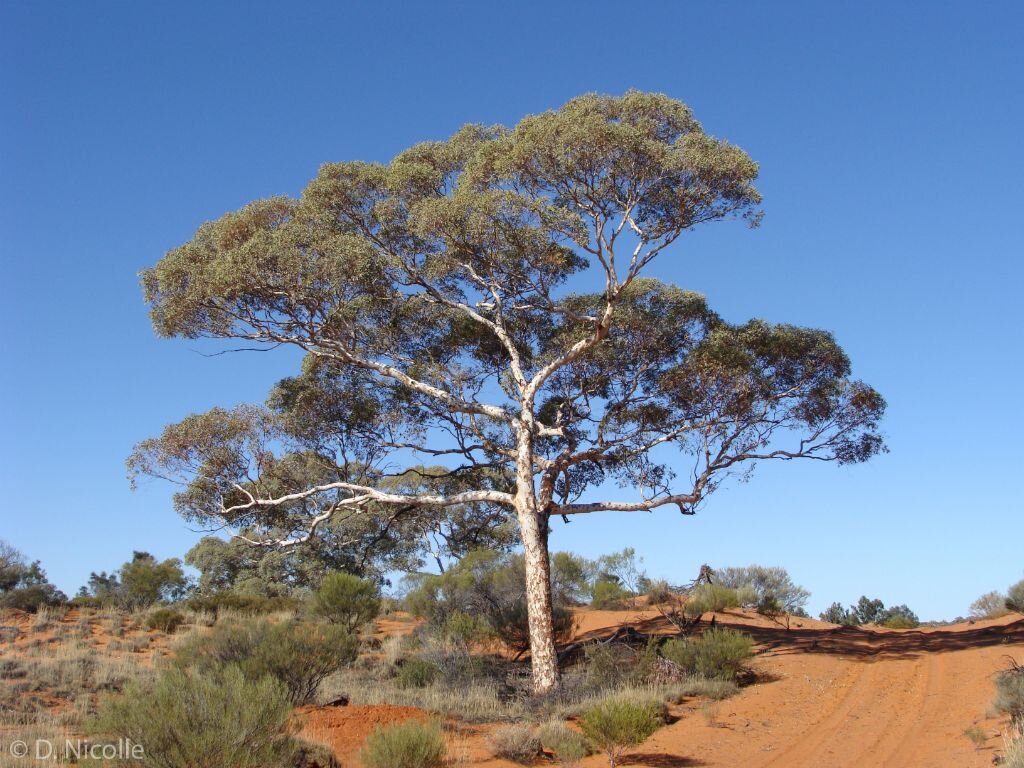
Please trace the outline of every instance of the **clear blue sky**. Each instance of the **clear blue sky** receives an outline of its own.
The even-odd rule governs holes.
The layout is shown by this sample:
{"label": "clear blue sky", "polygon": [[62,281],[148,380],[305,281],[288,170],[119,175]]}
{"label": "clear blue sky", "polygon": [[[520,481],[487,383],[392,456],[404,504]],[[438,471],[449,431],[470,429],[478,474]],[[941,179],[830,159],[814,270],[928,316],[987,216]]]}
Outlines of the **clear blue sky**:
{"label": "clear blue sky", "polygon": [[295,369],[290,354],[203,356],[211,344],[157,340],[150,329],[136,273],[188,238],[200,223],[261,196],[298,193],[323,161],[385,160],[415,141],[445,137],[466,121],[508,123],[587,91],[658,90],[688,102],[708,131],[739,144],[761,163],[766,217],[759,231],[721,223],[684,237],[652,274],[702,292],[731,321],[755,316],[830,329],[850,353],[858,376],[877,386],[891,404],[885,427],[892,452],[864,466],[764,465],[749,484],[722,489],[697,517],[606,515],[555,526],[554,546],[593,555],[631,544],[643,553],[650,573],[687,581],[701,565],[781,564],[813,592],[812,611],[867,593],[934,619],[964,614],[973,597],[1024,577],[1021,455],[1022,126],[1024,6],[1019,3],[513,3],[67,3],[8,0],[0,5],[0,287],[8,331],[0,335],[4,437],[0,447],[0,536],[41,561],[57,584],[71,593],[95,570],[115,568],[139,548],[164,557],[181,556],[197,538],[170,508],[170,486],[154,482],[131,494],[122,463],[134,443],[191,412],[263,398],[271,382]]}

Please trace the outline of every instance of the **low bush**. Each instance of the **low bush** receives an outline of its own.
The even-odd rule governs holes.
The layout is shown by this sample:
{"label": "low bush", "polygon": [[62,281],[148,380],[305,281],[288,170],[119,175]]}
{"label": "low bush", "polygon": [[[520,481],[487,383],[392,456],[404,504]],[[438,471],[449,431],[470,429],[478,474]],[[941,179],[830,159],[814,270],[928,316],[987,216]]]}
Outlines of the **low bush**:
{"label": "low bush", "polygon": [[591,594],[591,607],[600,610],[618,610],[624,608],[626,600],[630,598],[629,594],[618,582],[608,579],[599,579],[594,583]]}
{"label": "low bush", "polygon": [[673,590],[666,580],[660,579],[651,582],[648,586],[646,593],[649,605],[657,605],[671,602],[675,597]]}
{"label": "low bush", "polygon": [[360,759],[366,768],[439,768],[443,763],[446,752],[445,741],[439,724],[411,720],[401,724],[375,730],[367,739],[360,753]]}
{"label": "low bush", "polygon": [[646,702],[614,697],[609,698],[586,710],[580,718],[579,725],[585,737],[598,749],[607,755],[610,767],[614,768],[625,749],[641,743],[665,723],[664,705],[656,701]]}
{"label": "low bush", "polygon": [[662,655],[689,673],[705,677],[726,680],[735,680],[743,668],[745,662],[752,657],[753,641],[748,635],[728,628],[715,628],[707,631],[697,638],[671,639],[664,644],[661,649]]}
{"label": "low bush", "polygon": [[257,680],[269,675],[284,684],[293,703],[297,705],[307,703],[314,698],[321,682],[329,675],[354,661],[358,652],[358,640],[341,626],[298,622],[272,623],[266,620],[219,624],[208,633],[195,635],[177,647],[174,663],[182,668],[193,668],[202,673],[217,670],[236,663],[248,679]]}
{"label": "low bush", "polygon": [[312,600],[311,608],[314,613],[353,632],[365,624],[376,619],[380,612],[381,602],[376,585],[347,573],[336,572],[327,575]]}
{"label": "low bush", "polygon": [[1024,725],[1024,666],[1018,666],[1015,662],[1010,669],[999,673],[996,677],[996,692],[995,707],[998,711],[1009,715],[1016,724]]}
{"label": "low bush", "polygon": [[701,584],[692,591],[687,602],[695,606],[700,606],[699,610],[695,608],[694,612],[719,612],[739,606],[739,597],[736,589],[714,584]]}
{"label": "low bush", "polygon": [[145,616],[145,625],[147,629],[160,631],[169,634],[173,634],[185,621],[185,616],[180,611],[167,607],[152,610]]}
{"label": "low bush", "polygon": [[259,768],[291,765],[298,746],[292,735],[291,705],[285,687],[273,679],[248,680],[236,666],[213,672],[202,674],[172,668],[165,671],[151,683],[131,685],[123,696],[107,699],[101,706],[100,713],[90,729],[98,736],[128,739],[144,747],[144,757],[136,764],[158,768]]}
{"label": "low bush", "polygon": [[411,658],[404,661],[400,666],[397,678],[398,685],[402,688],[424,688],[432,685],[440,678],[442,671],[438,666],[426,660],[418,658]]}
{"label": "low bush", "polygon": [[532,763],[542,753],[542,744],[539,736],[532,726],[523,723],[515,723],[497,729],[489,736],[489,743],[494,756],[525,765]]}
{"label": "low bush", "polygon": [[563,766],[574,766],[591,752],[589,745],[585,737],[561,721],[551,721],[541,726],[539,733],[539,738],[544,748],[554,753],[559,764]]}
{"label": "low bush", "polygon": [[625,644],[592,643],[584,647],[584,673],[587,688],[591,691],[599,691],[626,685],[641,685],[651,681],[655,674],[655,666],[657,662],[657,651],[652,643],[640,651]]}

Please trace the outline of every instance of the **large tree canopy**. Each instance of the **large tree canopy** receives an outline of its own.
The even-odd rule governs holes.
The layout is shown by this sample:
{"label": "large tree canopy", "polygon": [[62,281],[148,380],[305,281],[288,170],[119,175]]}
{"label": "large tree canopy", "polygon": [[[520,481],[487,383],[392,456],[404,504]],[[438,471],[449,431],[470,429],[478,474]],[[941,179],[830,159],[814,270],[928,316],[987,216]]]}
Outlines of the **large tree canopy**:
{"label": "large tree canopy", "polygon": [[[191,417],[136,447],[130,470],[183,481],[176,505],[190,518],[267,532],[263,543],[303,542],[328,520],[351,527],[354,542],[365,535],[366,519],[379,526],[458,516],[462,526],[514,516],[524,548],[535,685],[540,691],[556,684],[547,547],[548,518],[604,511],[646,511],[670,504],[689,514],[731,473],[746,472],[757,460],[806,458],[860,462],[883,449],[876,427],[885,403],[875,390],[850,378],[850,362],[828,332],[756,321],[733,326],[710,310],[702,297],[642,275],[656,257],[680,258],[669,245],[697,224],[734,217],[758,222],[757,166],[742,150],[705,133],[684,104],[661,95],[631,92],[620,98],[591,95],[576,98],[559,110],[528,117],[512,129],[470,125],[447,141],[418,144],[386,164],[355,162],[324,165],[299,199],[263,199],[200,227],[191,241],[171,251],[142,277],[156,331],[163,336],[231,338],[261,345],[295,345],[308,353],[300,374],[276,386],[266,407],[245,406]],[[632,500],[607,500],[600,491],[610,481],[636,490]]]}

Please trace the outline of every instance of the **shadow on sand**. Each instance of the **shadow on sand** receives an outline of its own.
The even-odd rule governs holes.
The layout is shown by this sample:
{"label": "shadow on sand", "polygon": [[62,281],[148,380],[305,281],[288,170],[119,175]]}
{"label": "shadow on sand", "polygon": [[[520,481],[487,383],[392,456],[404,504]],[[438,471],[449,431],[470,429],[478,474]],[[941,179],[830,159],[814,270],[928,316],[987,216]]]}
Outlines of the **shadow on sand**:
{"label": "shadow on sand", "polygon": [[[912,658],[919,655],[999,645],[1024,643],[1024,618],[1002,625],[950,629],[938,628],[887,631],[860,627],[794,628],[752,626],[733,619],[729,613],[718,613],[716,625],[736,628],[752,636],[757,644],[759,655],[781,655],[795,653],[821,653],[862,658],[868,660],[875,658]],[[577,642],[605,640],[616,634],[627,642],[641,642],[653,636],[664,637],[673,635],[676,631],[664,618],[656,617],[635,622],[626,627],[596,630],[578,638]],[[706,623],[697,630],[708,627]]]}

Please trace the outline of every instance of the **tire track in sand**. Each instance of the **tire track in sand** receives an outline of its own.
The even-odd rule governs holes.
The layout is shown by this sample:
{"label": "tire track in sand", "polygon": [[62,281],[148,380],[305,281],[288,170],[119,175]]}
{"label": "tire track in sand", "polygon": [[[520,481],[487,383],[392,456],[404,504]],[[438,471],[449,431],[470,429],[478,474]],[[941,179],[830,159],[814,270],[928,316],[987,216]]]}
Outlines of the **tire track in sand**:
{"label": "tire track in sand", "polygon": [[908,736],[924,727],[928,707],[937,707],[940,697],[928,695],[939,691],[941,685],[934,658],[917,657],[913,659],[860,662],[853,665],[855,678],[848,690],[824,715],[806,726],[801,737],[776,754],[764,767],[783,766],[787,768],[856,767],[912,764],[899,759],[898,754],[909,745]]}

